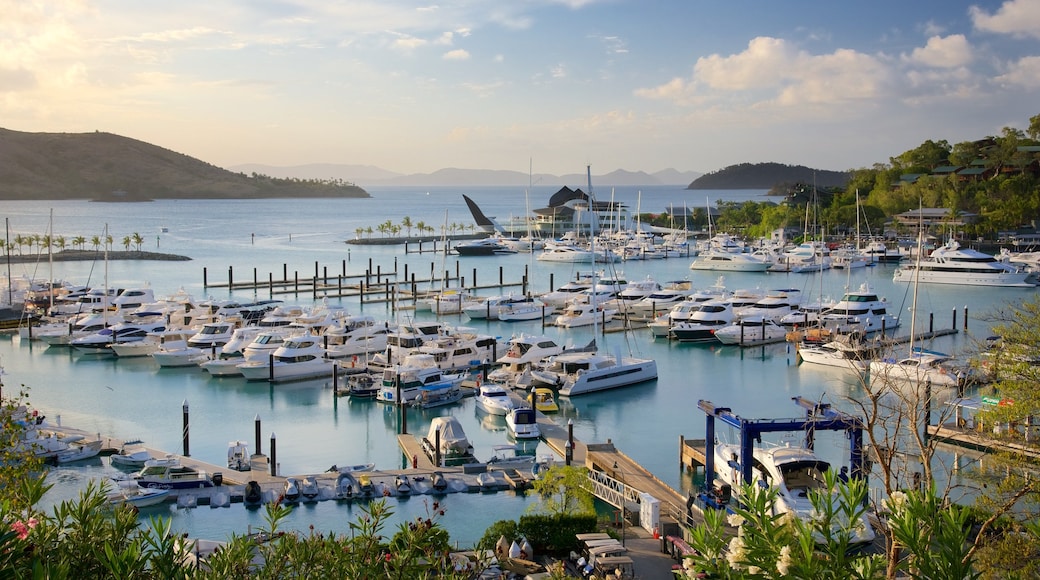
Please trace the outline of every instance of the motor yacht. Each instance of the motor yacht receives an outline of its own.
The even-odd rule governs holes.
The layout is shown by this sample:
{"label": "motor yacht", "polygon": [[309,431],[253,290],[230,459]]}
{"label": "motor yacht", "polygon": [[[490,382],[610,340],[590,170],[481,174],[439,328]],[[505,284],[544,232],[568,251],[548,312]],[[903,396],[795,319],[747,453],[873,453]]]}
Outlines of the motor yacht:
{"label": "motor yacht", "polygon": [[235,330],[243,325],[242,319],[238,316],[231,318],[227,318],[217,321],[204,323],[200,329],[187,340],[187,346],[198,348],[213,352],[230,340]]}
{"label": "motor yacht", "polygon": [[889,331],[899,327],[899,317],[888,313],[887,309],[888,305],[886,300],[880,297],[873,290],[868,283],[864,283],[855,291],[846,292],[840,301],[820,314],[820,323],[823,327],[838,333],[847,334],[858,332],[863,335],[884,330]]}
{"label": "motor yacht", "polygon": [[422,387],[446,382],[460,385],[466,375],[446,373],[436,365],[432,355],[424,354],[414,354],[406,356],[401,364],[392,365],[384,369],[380,388],[376,398],[380,402],[403,405],[412,403],[420,396]]}
{"label": "motor yacht", "polygon": [[150,356],[161,367],[174,368],[178,367],[197,366],[204,362],[211,360],[219,349],[214,342],[210,347],[191,346],[190,340],[192,336],[182,331],[166,331],[160,337],[160,343],[158,347]]}
{"label": "motor yacht", "polygon": [[969,365],[945,353],[915,347],[908,356],[901,357],[889,356],[869,361],[870,383],[908,383],[914,385],[923,385],[927,383],[937,388],[944,387],[954,388],[978,378]]}
{"label": "motor yacht", "polygon": [[499,383],[514,386],[522,386],[526,384],[520,378],[523,374],[528,372],[532,366],[546,358],[563,352],[564,348],[549,337],[521,334],[510,338],[509,347],[505,354],[495,361],[499,366],[488,374],[487,379]]}
{"label": "motor yacht", "polygon": [[750,305],[734,308],[734,315],[739,318],[758,316],[777,323],[786,315],[796,311],[801,301],[801,290],[791,288],[769,291],[764,297]]}
{"label": "motor yacht", "polygon": [[[235,329],[231,337],[219,350],[215,358],[201,362],[199,366],[212,376],[236,376],[242,374],[236,366],[246,361],[245,350],[264,329],[257,326],[247,326]],[[257,355],[259,359],[263,355]]]}
{"label": "motor yacht", "polygon": [[517,407],[512,409],[506,415],[506,423],[509,430],[509,435],[517,440],[528,439],[537,439],[541,437],[541,433],[537,421],[537,413],[533,408],[527,407]]}
{"label": "motor yacht", "polygon": [[572,328],[597,324],[605,324],[611,321],[617,312],[616,310],[605,307],[601,304],[579,303],[572,303],[567,306],[563,312],[555,319],[555,324],[563,328]]}
{"label": "motor yacht", "polygon": [[69,344],[80,352],[91,354],[104,354],[113,355],[112,345],[117,343],[134,342],[144,340],[148,333],[161,331],[165,330],[166,324],[162,319],[149,321],[124,322],[101,330],[96,333],[71,340]]}
{"label": "motor yacht", "polygon": [[731,325],[716,330],[714,336],[720,342],[727,345],[754,346],[778,342],[783,342],[786,338],[787,330],[774,322],[764,319],[760,316],[744,317]]}
{"label": "motor yacht", "polygon": [[687,319],[671,324],[668,329],[668,336],[682,342],[715,342],[715,331],[732,324],[735,318],[731,303],[726,300],[712,300],[700,304],[698,309],[690,315]]}
{"label": "motor yacht", "polygon": [[529,302],[517,303],[509,303],[505,305],[499,306],[497,313],[498,320],[505,322],[510,322],[534,320],[541,320],[555,315],[555,309],[539,299],[533,299]]}
{"label": "motor yacht", "polygon": [[371,353],[379,352],[386,349],[388,342],[387,338],[393,327],[388,321],[377,322],[371,315],[355,315],[340,319],[326,329],[323,333],[329,357],[335,359],[353,357],[364,357]]}
{"label": "motor yacht", "polygon": [[904,263],[897,268],[893,276],[893,282],[904,282],[982,286],[1035,287],[1033,283],[1028,281],[1030,274],[1027,270],[998,259],[992,255],[970,248],[962,248],[956,240],[951,239],[942,246],[932,251],[928,258],[915,262]]}
{"label": "motor yacht", "polygon": [[464,306],[462,312],[472,319],[477,319],[498,320],[500,310],[505,309],[508,311],[512,311],[514,307],[519,307],[527,305],[531,305],[535,302],[532,297],[521,294],[509,294],[489,297],[475,303],[468,304]]}
{"label": "motor yacht", "polygon": [[504,416],[509,414],[515,408],[515,403],[509,394],[501,385],[494,383],[485,383],[480,386],[477,394],[475,397],[475,406],[488,414]]}
{"label": "motor yacht", "polygon": [[[810,448],[773,445],[758,445],[752,449],[750,480],[745,481],[742,475],[743,458],[739,444],[715,443],[714,450],[715,476],[731,488],[733,498],[740,502],[747,501],[743,496],[744,484],[756,484],[776,489],[777,497],[773,509],[776,514],[788,513],[805,521],[807,525],[818,515],[809,498],[809,492],[828,493],[822,474],[831,468],[829,463],[820,459]],[[843,528],[851,534],[851,542],[858,545],[867,544],[874,540],[875,534],[865,512],[858,521],[849,522],[836,518],[834,524],[836,533]],[[839,501],[838,491],[834,491],[831,501]]]}
{"label": "motor yacht", "polygon": [[320,377],[331,377],[335,367],[335,362],[326,357],[326,351],[322,348],[320,337],[310,334],[287,337],[282,344],[273,354],[271,360],[258,360],[241,363],[238,367],[247,380],[267,380],[275,382],[306,379]]}
{"label": "motor yacht", "polygon": [[594,352],[575,352],[562,354],[551,358],[551,362],[543,369],[532,371],[532,376],[545,385],[558,388],[559,394],[563,396],[574,396],[651,381],[658,377],[656,360],[605,354]]}

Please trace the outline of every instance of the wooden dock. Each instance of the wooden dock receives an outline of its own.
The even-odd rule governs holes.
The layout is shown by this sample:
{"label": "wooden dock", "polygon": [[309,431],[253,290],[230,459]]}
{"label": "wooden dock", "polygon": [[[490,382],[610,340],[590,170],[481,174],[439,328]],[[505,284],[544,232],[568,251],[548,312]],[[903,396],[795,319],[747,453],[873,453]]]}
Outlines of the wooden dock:
{"label": "wooden dock", "polygon": [[959,426],[953,422],[940,425],[928,425],[926,429],[927,436],[942,442],[973,450],[989,453],[1007,453],[1020,456],[1033,461],[1040,461],[1040,448],[1036,444],[1036,439],[1029,441],[1024,438],[1020,441],[992,437],[976,429],[966,426]]}

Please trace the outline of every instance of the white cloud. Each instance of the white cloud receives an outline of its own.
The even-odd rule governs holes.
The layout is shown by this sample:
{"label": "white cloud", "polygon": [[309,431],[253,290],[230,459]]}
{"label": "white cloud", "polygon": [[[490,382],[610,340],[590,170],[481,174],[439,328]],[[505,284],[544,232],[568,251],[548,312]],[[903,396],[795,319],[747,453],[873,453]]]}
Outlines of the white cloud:
{"label": "white cloud", "polygon": [[424,46],[429,43],[425,39],[403,34],[399,34],[392,44],[393,48],[403,51],[408,52],[412,51],[420,47]]}
{"label": "white cloud", "polygon": [[551,76],[554,78],[567,78],[567,71],[565,65],[561,63],[551,68]]}
{"label": "white cloud", "polygon": [[1016,62],[1011,64],[1005,74],[996,77],[995,81],[1005,85],[1013,85],[1029,89],[1040,89],[1040,56],[1025,57]]}
{"label": "white cloud", "polygon": [[450,31],[442,33],[434,42],[435,45],[449,46],[453,45],[454,33]]}
{"label": "white cloud", "polygon": [[911,62],[937,68],[955,68],[965,66],[973,60],[973,50],[964,35],[957,34],[945,37],[935,36],[930,37],[925,46],[915,48],[908,57],[903,57]]}
{"label": "white cloud", "polygon": [[1016,36],[1029,36],[1040,38],[1040,3],[1033,0],[1006,0],[994,15],[977,6],[973,6],[968,10],[974,25],[978,30],[1002,34],[1010,34]]}
{"label": "white cloud", "polygon": [[470,57],[470,53],[463,49],[456,49],[447,52],[443,54],[442,58],[446,60],[468,60]]}

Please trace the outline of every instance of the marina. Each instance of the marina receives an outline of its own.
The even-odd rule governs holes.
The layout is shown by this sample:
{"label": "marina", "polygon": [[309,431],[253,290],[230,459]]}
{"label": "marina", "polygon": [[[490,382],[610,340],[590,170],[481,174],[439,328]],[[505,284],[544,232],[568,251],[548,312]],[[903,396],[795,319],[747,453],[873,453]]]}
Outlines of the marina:
{"label": "marina", "polygon": [[[212,376],[197,368],[160,368],[148,357],[97,357],[4,335],[0,340],[6,394],[24,383],[33,405],[55,421],[119,439],[139,439],[159,456],[182,448],[182,403],[189,402],[191,413],[191,460],[218,467],[228,481],[243,486],[242,475],[220,467],[230,440],[249,438],[257,416],[262,416],[264,447],[275,437],[280,474],[314,475],[327,488],[336,478],[325,470],[332,464],[375,464],[387,483],[404,472],[425,477],[428,472],[412,467],[412,456],[424,457],[399,441],[425,432],[434,416],[457,416],[480,459],[487,460],[494,447],[508,442],[505,422],[477,411],[472,398],[432,409],[398,408],[368,399],[335,396],[333,377],[278,383]],[[523,445],[522,453],[565,461],[569,426],[573,431],[572,459],[612,479],[604,487],[648,492],[662,501],[662,515],[686,512],[686,500],[701,484],[691,472],[677,468],[680,434],[697,439],[705,420],[695,407],[698,399],[743,401],[742,412],[767,417],[794,395],[836,404],[859,393],[858,376],[840,370],[799,365],[795,347],[788,342],[743,348],[654,338],[648,329],[634,326],[621,332],[543,325],[542,321],[507,322],[395,309],[384,288],[362,303],[359,296],[332,298],[350,311],[384,319],[442,320],[506,339],[517,333],[550,334],[560,345],[585,345],[595,336],[607,353],[623,352],[657,360],[658,380],[573,398],[558,397],[559,412],[538,417],[542,440]],[[356,226],[329,218],[316,224],[295,214],[283,199],[244,203],[253,216],[249,223],[206,216],[175,201],[155,202],[169,231],[156,236],[159,250],[192,256],[192,261],[163,263],[161,268],[147,262],[110,262],[108,278],[138,285],[148,281],[158,296],[183,288],[197,297],[269,298],[269,288],[262,283],[233,288],[201,282],[202,270],[271,273],[308,269],[334,264],[362,281],[366,269],[374,269],[373,284],[387,282],[388,272],[423,272],[424,281],[415,283],[417,293],[440,287],[439,276],[428,276],[431,255],[402,254],[399,246],[343,244]],[[990,331],[980,317],[1002,302],[1034,296],[1035,290],[1014,288],[922,287],[917,333],[926,332],[930,317],[936,335],[929,346],[948,352],[968,351]],[[727,288],[799,288],[807,301],[822,294],[835,298],[867,281],[903,320],[896,338],[910,332],[907,285],[892,283],[894,266],[878,265],[853,272],[793,273],[727,273]],[[449,257],[440,271],[466,273],[485,284],[499,280],[516,285],[526,272],[529,292],[542,293],[576,277],[575,264],[536,262],[530,255],[512,254],[489,257]],[[455,541],[471,545],[495,520],[519,517],[536,499],[514,491],[503,477],[504,489],[494,494],[450,494],[445,523]],[[254,510],[168,510],[176,530],[216,538],[263,523]],[[615,265],[628,279],[689,280],[696,289],[715,285],[717,273],[689,271],[690,258],[630,262]],[[73,203],[64,211],[80,213],[75,228],[99,231],[106,222],[148,224],[138,216],[143,206]],[[52,502],[74,495],[87,479],[122,473],[102,457],[57,468]],[[341,531],[358,506],[316,501],[305,505],[289,524]],[[46,229],[44,203],[11,203],[14,223],[23,231]],[[88,263],[55,263],[55,277],[100,285],[102,265]],[[311,306],[316,295],[301,283],[300,290],[276,296],[288,302]],[[422,500],[394,498],[401,519],[422,513]],[[384,212],[374,203],[352,219],[379,223]],[[202,202],[207,216],[228,215],[232,203]],[[473,290],[478,296],[509,293],[493,283]],[[28,274],[46,275],[46,262],[19,266]],[[328,202],[341,214],[364,200]],[[386,193],[396,204],[411,202],[410,191]],[[57,211],[55,228],[68,230],[72,217]],[[443,211],[431,204],[422,217],[432,224]],[[816,451],[825,457],[842,453],[823,441]],[[631,514],[637,504],[619,499],[615,508]],[[680,202],[684,193],[679,189],[660,198]],[[264,484],[277,490],[278,480]]]}

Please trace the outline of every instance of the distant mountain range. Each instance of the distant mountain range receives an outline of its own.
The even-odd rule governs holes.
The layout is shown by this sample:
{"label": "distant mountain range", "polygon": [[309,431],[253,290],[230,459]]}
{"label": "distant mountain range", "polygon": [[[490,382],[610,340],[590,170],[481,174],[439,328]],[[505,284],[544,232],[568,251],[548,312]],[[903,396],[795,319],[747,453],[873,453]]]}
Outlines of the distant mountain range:
{"label": "distant mountain range", "polygon": [[[254,173],[273,177],[311,179],[342,179],[364,186],[381,185],[426,186],[525,186],[531,183],[540,185],[581,186],[588,180],[584,173],[557,175],[539,173],[531,175],[520,171],[447,168],[430,173],[402,174],[369,165],[331,164],[312,164],[289,166],[277,166],[261,164],[244,164],[228,167],[232,170],[250,175]],[[700,176],[699,172],[668,169],[652,173],[618,170],[605,174],[593,176],[593,185],[598,187],[644,185],[685,185]]]}

